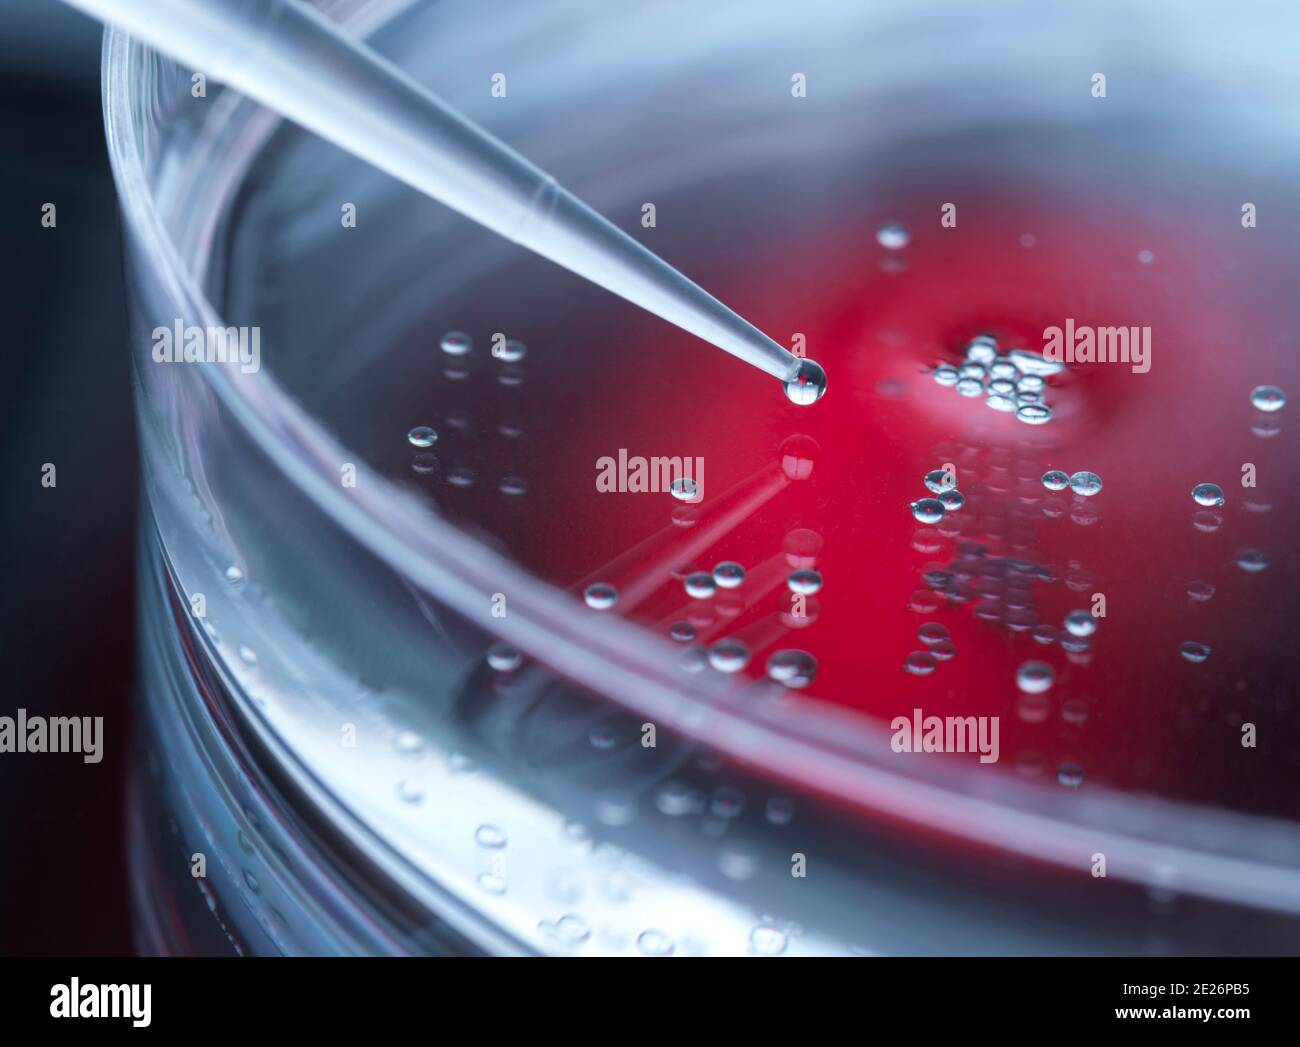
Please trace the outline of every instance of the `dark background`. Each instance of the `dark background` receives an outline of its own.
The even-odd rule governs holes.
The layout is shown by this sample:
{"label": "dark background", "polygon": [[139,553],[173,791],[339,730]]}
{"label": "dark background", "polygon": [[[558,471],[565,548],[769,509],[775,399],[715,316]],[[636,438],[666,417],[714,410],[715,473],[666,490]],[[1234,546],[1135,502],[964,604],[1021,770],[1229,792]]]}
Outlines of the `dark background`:
{"label": "dark background", "polygon": [[[21,706],[36,715],[104,716],[104,759],[94,766],[75,754],[0,754],[0,954],[123,954],[131,951],[123,850],[123,774],[130,740],[129,704],[133,666],[133,537],[138,483],[130,398],[119,221],[102,128],[99,81],[100,28],[54,0],[5,0],[0,27],[0,316],[6,341],[0,439],[0,539],[3,556],[3,594],[0,598],[0,715],[13,716]],[[57,466],[57,488],[41,488],[41,467],[47,461]],[[57,206],[57,228],[41,227],[41,206],[48,201]]]}

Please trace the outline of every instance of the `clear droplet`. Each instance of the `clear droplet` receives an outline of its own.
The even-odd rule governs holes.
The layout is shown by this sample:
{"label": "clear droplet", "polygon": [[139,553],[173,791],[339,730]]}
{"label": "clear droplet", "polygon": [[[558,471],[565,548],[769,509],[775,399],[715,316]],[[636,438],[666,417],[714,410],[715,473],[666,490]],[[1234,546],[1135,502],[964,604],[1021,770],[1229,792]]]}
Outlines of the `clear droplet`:
{"label": "clear droplet", "polygon": [[1199,483],[1192,490],[1192,497],[1198,505],[1209,508],[1223,506],[1225,502],[1224,492],[1218,485],[1211,483]]}
{"label": "clear droplet", "polygon": [[1255,388],[1251,394],[1251,403],[1258,410],[1266,412],[1274,412],[1279,410],[1285,405],[1286,397],[1284,393],[1279,387],[1268,385],[1262,385]]}
{"label": "clear droplet", "polygon": [[479,873],[476,881],[479,887],[487,893],[498,896],[506,894],[507,884],[504,878],[488,872]]}
{"label": "clear droplet", "polygon": [[721,672],[730,674],[741,670],[749,663],[750,653],[748,647],[741,641],[733,639],[724,639],[714,644],[709,650],[708,655],[709,663],[715,669]]}
{"label": "clear droplet", "polygon": [[987,397],[985,402],[987,406],[994,410],[1004,413],[1010,413],[1016,411],[1019,406],[1019,401],[1004,393],[993,392]]}
{"label": "clear droplet", "polygon": [[1042,425],[1050,421],[1052,417],[1052,412],[1050,408],[1044,405],[1036,403],[1026,403],[1018,401],[1019,405],[1016,411],[1016,417],[1019,421],[1032,425]]}
{"label": "clear droplet", "polygon": [[1054,671],[1049,664],[1041,661],[1029,661],[1024,663],[1017,669],[1016,682],[1019,689],[1028,694],[1041,694],[1047,692],[1052,687],[1054,680]]}
{"label": "clear droplet", "polygon": [[1025,374],[1020,377],[1016,383],[1016,390],[1020,393],[1037,393],[1042,391],[1046,385],[1045,380],[1041,375],[1033,374]]}
{"label": "clear droplet", "polygon": [[965,503],[965,497],[962,493],[955,489],[951,489],[943,492],[938,496],[938,500],[944,507],[946,512],[956,511],[961,509]]}
{"label": "clear droplet", "polygon": [[1210,583],[1200,580],[1196,580],[1188,583],[1187,590],[1189,596],[1199,602],[1205,602],[1212,599],[1216,591],[1215,586]]}
{"label": "clear droplet", "polygon": [[774,825],[782,826],[790,824],[795,814],[795,806],[794,801],[784,797],[772,797],[767,802],[765,811],[768,822]]}
{"label": "clear droplet", "polygon": [[472,348],[472,340],[469,335],[459,331],[451,331],[444,335],[440,343],[442,351],[453,356],[462,356],[469,353]]}
{"label": "clear droplet", "polygon": [[928,646],[949,638],[950,634],[948,629],[940,623],[930,622],[922,625],[918,630],[918,638]]}
{"label": "clear droplet", "polygon": [[1059,783],[1068,788],[1077,789],[1084,783],[1084,772],[1082,767],[1076,763],[1070,762],[1064,762],[1059,766],[1057,775]]}
{"label": "clear droplet", "polygon": [[597,582],[588,586],[584,592],[584,599],[588,607],[597,610],[608,610],[614,607],[617,601],[618,593],[614,586],[607,583]]}
{"label": "clear droplet", "polygon": [[659,957],[671,955],[676,947],[673,941],[665,932],[654,929],[648,929],[641,932],[637,939],[637,946],[642,955]]}
{"label": "clear droplet", "polygon": [[516,363],[522,360],[526,354],[526,345],[520,341],[512,339],[495,342],[492,349],[492,356],[506,363]]}
{"label": "clear droplet", "polygon": [[1103,484],[1099,475],[1089,471],[1078,471],[1071,475],[1069,483],[1071,490],[1076,494],[1086,497],[1094,496],[1102,490]]}
{"label": "clear droplet", "polygon": [[517,668],[522,663],[522,655],[518,650],[503,642],[494,643],[489,649],[486,658],[489,667],[498,672],[510,672]]}
{"label": "clear droplet", "polygon": [[1056,642],[1058,635],[1056,627],[1045,623],[1034,627],[1031,631],[1031,635],[1035,642],[1044,645],[1049,645]]}
{"label": "clear droplet", "polygon": [[697,497],[699,490],[698,482],[694,479],[689,477],[679,477],[672,480],[669,487],[670,492],[673,497],[682,501],[689,501]]}
{"label": "clear droplet", "polygon": [[937,494],[956,487],[956,480],[954,475],[950,470],[936,469],[927,473],[923,479],[925,486],[931,491]]}
{"label": "clear droplet", "polygon": [[1185,641],[1179,645],[1179,653],[1185,660],[1197,664],[1204,662],[1209,656],[1211,649],[1209,645],[1193,641]]}
{"label": "clear droplet", "polygon": [[987,367],[990,378],[1000,381],[1009,381],[1013,383],[1004,389],[1000,388],[995,390],[999,392],[1008,392],[1014,389],[1014,381],[1019,375],[1019,370],[1009,357],[998,357]]}
{"label": "clear droplet", "polygon": [[1049,490],[1054,491],[1064,490],[1070,483],[1070,479],[1069,475],[1060,470],[1049,470],[1042,475],[1042,485]]}
{"label": "clear droplet", "polygon": [[820,573],[812,569],[801,569],[793,572],[788,576],[787,583],[791,592],[804,595],[811,595],[817,593],[823,587],[823,579]]}
{"label": "clear droplet", "polygon": [[514,497],[520,496],[526,493],[527,489],[527,483],[524,477],[517,476],[507,476],[502,479],[499,484],[499,490],[504,494]]}
{"label": "clear droplet", "polygon": [[673,640],[680,643],[689,643],[694,641],[697,637],[698,633],[696,628],[690,622],[684,621],[680,621],[673,624],[669,630],[669,637]]}
{"label": "clear droplet", "polygon": [[969,397],[976,397],[984,394],[984,388],[982,379],[974,377],[963,377],[957,383],[955,388],[962,396]]}
{"label": "clear droplet", "polygon": [[805,651],[789,649],[775,652],[768,660],[766,667],[767,676],[790,689],[801,689],[807,686],[816,676],[818,664],[814,656]]}
{"label": "clear droplet", "polygon": [[1263,551],[1256,549],[1246,549],[1238,553],[1236,561],[1238,567],[1249,573],[1259,573],[1268,567],[1270,562],[1268,555]]}
{"label": "clear droplet", "polygon": [[717,587],[713,577],[709,572],[698,571],[688,574],[684,580],[685,592],[694,599],[705,599],[710,598],[715,594]]}
{"label": "clear droplet", "polygon": [[715,566],[712,573],[713,578],[718,587],[725,589],[733,589],[739,587],[745,579],[745,571],[742,565],[733,561],[724,561]]}
{"label": "clear droplet", "polygon": [[587,941],[591,933],[590,928],[585,921],[575,915],[567,914],[554,921],[542,921],[539,925],[539,929],[542,933],[567,947],[575,947]]}
{"label": "clear droplet", "polygon": [[1041,354],[1022,349],[1012,349],[1008,354],[1010,361],[1024,374],[1046,378],[1060,373],[1065,370],[1065,365],[1061,362],[1048,360]]}
{"label": "clear droplet", "polygon": [[236,587],[242,584],[245,579],[245,574],[238,565],[232,564],[225,569],[224,576],[227,582]]}
{"label": "clear droplet", "polygon": [[508,841],[505,833],[496,826],[487,823],[479,825],[475,832],[475,839],[479,846],[488,849],[500,849],[506,847]]}
{"label": "clear droplet", "polygon": [[942,639],[930,645],[929,650],[932,656],[940,661],[946,661],[955,657],[956,649],[951,640],[946,639]]}
{"label": "clear droplet", "polygon": [[1075,610],[1068,613],[1064,620],[1064,626],[1071,635],[1082,637],[1092,635],[1096,630],[1096,621],[1092,614],[1084,610]]}
{"label": "clear droplet", "polygon": [[929,651],[913,651],[905,658],[904,667],[907,672],[916,675],[929,675],[936,669],[937,661]]}
{"label": "clear droplet", "polygon": [[786,383],[784,387],[787,398],[796,405],[805,406],[814,403],[824,395],[827,387],[826,375],[823,369],[813,361],[805,358],[800,360],[799,369],[795,377]]}
{"label": "clear droplet", "polygon": [[965,351],[965,357],[967,361],[985,367],[992,363],[998,357],[998,343],[994,337],[987,335],[978,335],[967,344]]}
{"label": "clear droplet", "polygon": [[447,478],[448,482],[454,486],[460,488],[467,488],[473,485],[476,479],[476,474],[472,468],[461,466],[452,468],[448,473]]}
{"label": "clear droplet", "polygon": [[960,376],[956,368],[950,365],[938,365],[934,370],[932,375],[935,382],[940,385],[946,387],[951,387],[956,385]]}
{"label": "clear droplet", "polygon": [[914,517],[920,522],[926,524],[933,524],[943,519],[946,512],[944,504],[935,498],[925,498],[911,503],[911,509]]}
{"label": "clear droplet", "polygon": [[408,442],[413,446],[419,448],[430,448],[437,442],[438,436],[435,430],[427,426],[417,426],[408,431]]}
{"label": "clear droplet", "polygon": [[883,247],[890,250],[900,250],[906,247],[910,242],[910,232],[906,226],[896,221],[883,223],[878,229],[876,235],[877,242]]}

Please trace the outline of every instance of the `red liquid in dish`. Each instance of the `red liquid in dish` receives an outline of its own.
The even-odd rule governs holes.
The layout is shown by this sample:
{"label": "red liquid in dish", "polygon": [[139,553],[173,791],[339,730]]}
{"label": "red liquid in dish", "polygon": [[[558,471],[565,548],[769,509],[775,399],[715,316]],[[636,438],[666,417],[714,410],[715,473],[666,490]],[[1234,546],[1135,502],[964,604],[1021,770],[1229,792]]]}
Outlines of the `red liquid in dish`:
{"label": "red liquid in dish", "polygon": [[[1300,480],[1288,410],[1262,415],[1250,392],[1261,384],[1300,389],[1295,310],[1286,275],[1294,271],[1295,249],[1278,233],[1244,229],[1213,193],[1184,193],[1186,210],[1138,199],[962,181],[959,226],[940,228],[946,185],[883,187],[833,220],[780,240],[800,223],[766,219],[707,187],[691,194],[685,227],[656,230],[653,248],[789,345],[796,331],[829,374],[829,394],[811,408],[786,402],[775,380],[538,260],[475,287],[457,309],[438,308],[444,325],[471,331],[479,344],[471,364],[435,353],[427,365],[434,392],[411,393],[399,416],[443,432],[433,478],[418,478],[444,509],[501,540],[528,568],[564,587],[577,586],[575,614],[621,613],[666,636],[673,622],[692,621],[699,645],[743,639],[750,659],[736,680],[762,677],[777,650],[798,649],[815,656],[817,675],[799,695],[883,720],[924,713],[1000,717],[1000,771],[1086,788],[1093,782],[1268,813],[1300,815],[1290,770],[1300,756],[1300,731],[1293,725],[1300,664],[1289,636],[1300,610],[1300,563],[1296,559],[1296,480]],[[934,382],[936,363],[961,364],[964,345],[990,332],[1003,350],[1042,350],[1045,328],[1075,325],[1151,327],[1148,374],[1123,363],[1075,365],[1048,381],[1049,424],[1033,427]],[[668,494],[597,491],[598,462],[604,456],[677,456],[704,459],[704,500],[685,507]],[[948,462],[966,505],[932,527],[914,520],[908,504],[928,495],[921,477]],[[1096,593],[1106,601],[1086,651],[1036,643],[1029,628],[1092,609]],[[905,672],[906,657],[926,649],[917,634],[929,622],[948,629],[956,655],[924,677]],[[734,560],[747,570],[738,587],[694,601],[684,592],[683,575]],[[791,609],[785,576],[813,564],[825,580],[802,621],[780,614]],[[1105,487],[1094,498],[1050,491],[1040,481],[1047,469],[1098,473]],[[491,331],[505,330],[528,344],[528,358],[513,371],[486,356]],[[1046,695],[1026,696],[1016,687],[1017,668],[1040,659],[1055,671]],[[593,580],[612,584],[621,596],[612,610],[599,612],[581,606],[582,588]],[[911,243],[890,251],[876,241],[878,225],[892,219],[909,226]],[[1226,505],[1207,512],[1190,492],[1200,482],[1220,484]],[[695,548],[696,527],[729,516],[717,539]],[[796,433],[816,443],[785,462],[779,448]],[[1210,654],[1198,665],[1179,653],[1187,641],[1208,645]],[[1263,552],[1268,567],[1250,572],[1236,563],[1248,550]],[[447,476],[456,468],[473,470],[474,483],[457,488]],[[525,479],[526,493],[502,493],[506,476]],[[1242,723],[1255,724],[1255,748],[1242,747]],[[1254,465],[1257,486],[1242,487],[1243,466]]]}

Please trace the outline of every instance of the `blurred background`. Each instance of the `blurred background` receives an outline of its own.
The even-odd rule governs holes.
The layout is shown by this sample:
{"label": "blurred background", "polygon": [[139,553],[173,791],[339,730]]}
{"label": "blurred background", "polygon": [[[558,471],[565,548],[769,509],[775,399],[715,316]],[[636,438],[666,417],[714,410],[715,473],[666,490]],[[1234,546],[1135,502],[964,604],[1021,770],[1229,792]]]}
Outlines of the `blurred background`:
{"label": "blurred background", "polygon": [[[4,689],[0,715],[13,716],[20,707],[36,715],[104,716],[104,759],[88,765],[77,754],[0,754],[0,954],[118,954],[131,952],[122,842],[122,775],[130,728],[128,700],[133,662],[133,531],[137,478],[127,358],[119,222],[103,136],[99,85],[100,27],[52,0],[6,0],[0,35],[0,312],[8,342],[1,443],[4,582],[0,605]],[[57,488],[42,489],[39,475],[45,461],[57,466]],[[57,227],[42,228],[41,207],[49,201],[57,206]]]}

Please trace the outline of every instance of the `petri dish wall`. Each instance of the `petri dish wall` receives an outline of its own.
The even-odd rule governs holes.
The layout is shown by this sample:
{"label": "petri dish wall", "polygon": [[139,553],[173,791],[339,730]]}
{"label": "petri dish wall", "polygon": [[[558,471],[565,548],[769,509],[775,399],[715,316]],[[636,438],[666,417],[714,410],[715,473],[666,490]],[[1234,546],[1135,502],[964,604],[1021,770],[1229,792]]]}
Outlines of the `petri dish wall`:
{"label": "petri dish wall", "polygon": [[[1042,300],[1015,303],[1017,275],[1078,254],[1102,270],[1069,304],[1124,301],[1142,279],[1176,305],[1223,282],[1223,230],[1178,215],[1236,190],[1233,158],[1255,155],[1250,192],[1276,204],[1295,165],[1293,18],[1269,9],[1270,34],[1215,6],[1101,4],[1053,13],[1031,4],[886,3],[849,16],[840,4],[756,5],[740,23],[721,5],[342,2],[321,5],[398,64],[769,331],[851,332],[862,352],[812,352],[831,372],[832,393],[881,426],[869,442],[783,403],[771,383],[245,102],[112,31],[105,37],[105,122],[128,233],[134,372],[145,485],[140,542],[140,757],[129,810],[140,948],[157,952],[730,954],[1290,951],[1299,939],[1300,839],[1275,773],[1210,762],[1199,786],[1185,774],[1204,738],[1129,754],[1103,728],[1122,718],[1111,703],[1091,707],[1102,741],[1083,735],[1090,664],[1132,683],[1129,717],[1150,735],[1178,735],[1184,710],[1147,724],[1139,710],[1167,689],[1134,639],[1055,649],[1058,706],[1036,707],[1013,683],[1042,604],[1015,603],[1030,583],[1092,594],[1078,544],[1015,530],[1053,512],[1118,538],[1102,562],[1118,575],[1142,523],[1096,499],[1057,504],[1020,486],[1048,460],[1083,452],[1161,404],[1103,379],[1056,386],[1052,425],[1004,431],[960,415],[929,372],[958,342],[1048,314]],[[1028,732],[1040,712],[1057,726],[995,769],[970,760],[905,760],[891,747],[890,702],[945,675]],[[916,459],[918,473],[955,460],[982,533],[925,533],[876,476]],[[626,453],[705,458],[700,501],[598,490],[599,458]],[[244,332],[242,365],[159,360],[160,329],[182,344],[190,327]],[[948,621],[959,658],[909,674],[892,629]],[[923,224],[946,203],[944,172],[958,173],[962,271],[946,273]],[[1235,363],[1249,373],[1294,375],[1293,346],[1278,335]],[[1290,577],[1284,506],[1252,540],[1273,551],[1273,585]],[[1222,363],[1197,357],[1198,377],[1161,379],[1161,395],[1192,404]],[[1290,303],[1256,281],[1255,323],[1285,332]],[[1279,621],[1295,601],[1285,588],[1253,595]],[[935,599],[919,618],[888,594],[916,590]],[[1295,678],[1293,663],[1266,664],[1269,695]],[[985,253],[999,286],[962,284]],[[1096,242],[1098,199],[1122,213]],[[882,531],[862,522],[878,511],[903,521]],[[1103,65],[1111,88],[1102,100],[1088,86]],[[803,585],[815,622],[791,611]],[[967,603],[993,577],[999,600]],[[970,676],[949,673],[973,647]]]}

